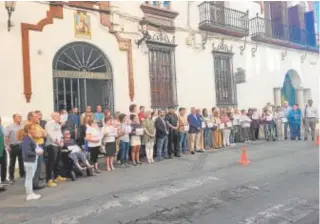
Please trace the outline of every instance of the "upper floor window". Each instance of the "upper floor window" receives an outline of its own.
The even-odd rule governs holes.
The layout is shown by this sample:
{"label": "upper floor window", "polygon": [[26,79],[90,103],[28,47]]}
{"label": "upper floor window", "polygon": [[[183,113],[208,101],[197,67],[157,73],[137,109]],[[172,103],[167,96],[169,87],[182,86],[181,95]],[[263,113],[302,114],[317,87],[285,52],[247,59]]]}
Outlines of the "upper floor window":
{"label": "upper floor window", "polygon": [[218,52],[214,52],[214,73],[215,77],[216,97],[216,105],[220,107],[229,107],[229,106],[233,107],[237,105],[236,91],[236,87],[233,75],[232,62],[232,55],[230,54]]}
{"label": "upper floor window", "polygon": [[168,1],[146,1],[145,3],[156,7],[168,9],[170,8],[170,2]]}

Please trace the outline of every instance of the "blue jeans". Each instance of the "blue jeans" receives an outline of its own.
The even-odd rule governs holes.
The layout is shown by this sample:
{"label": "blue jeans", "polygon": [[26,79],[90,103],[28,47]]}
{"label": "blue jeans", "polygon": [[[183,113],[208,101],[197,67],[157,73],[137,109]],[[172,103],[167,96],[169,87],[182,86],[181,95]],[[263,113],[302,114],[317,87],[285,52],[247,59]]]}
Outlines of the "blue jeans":
{"label": "blue jeans", "polygon": [[301,138],[301,124],[299,123],[291,123],[290,126],[291,134],[292,132],[291,139],[294,140],[297,138],[300,140]]}
{"label": "blue jeans", "polygon": [[157,139],[157,156],[158,160],[161,160],[162,156],[162,153],[165,158],[169,157],[168,156],[168,152],[167,148],[168,142],[168,136],[167,136],[160,138],[159,136]]}
{"label": "blue jeans", "polygon": [[234,144],[235,142],[235,130],[231,130],[230,137],[229,138],[230,144]]}
{"label": "blue jeans", "polygon": [[178,145],[179,153],[184,152],[188,151],[187,150],[187,132],[179,132],[178,135],[179,140],[178,141]]}
{"label": "blue jeans", "polygon": [[120,150],[120,157],[121,163],[128,161],[128,156],[130,148],[130,144],[129,142],[125,142],[120,140],[120,146],[119,144]]}
{"label": "blue jeans", "polygon": [[284,124],[284,136],[287,140],[288,136],[288,129],[289,127],[290,135],[291,138],[292,134],[292,130],[291,125],[287,122],[285,123]]}
{"label": "blue jeans", "polygon": [[204,147],[205,149],[210,148],[211,148],[213,144],[212,133],[212,129],[210,128],[205,128],[204,131]]}

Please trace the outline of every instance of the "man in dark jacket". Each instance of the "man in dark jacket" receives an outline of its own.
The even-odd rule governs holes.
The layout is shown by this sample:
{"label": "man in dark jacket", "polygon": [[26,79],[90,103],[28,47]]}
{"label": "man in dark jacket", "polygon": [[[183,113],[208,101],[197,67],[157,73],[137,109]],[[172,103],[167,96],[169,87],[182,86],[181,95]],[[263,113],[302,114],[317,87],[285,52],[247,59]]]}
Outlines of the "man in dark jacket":
{"label": "man in dark jacket", "polygon": [[168,154],[170,159],[174,153],[175,156],[181,157],[180,156],[177,151],[178,147],[177,148],[178,140],[178,131],[177,133],[178,125],[178,117],[175,112],[175,110],[173,107],[169,107],[169,111],[165,117],[165,121],[166,120],[169,127],[168,144]]}
{"label": "man in dark jacket", "polygon": [[157,146],[157,157],[159,162],[162,158],[162,154],[164,157],[164,158],[168,158],[168,153],[167,149],[168,141],[169,128],[167,123],[164,118],[164,112],[162,109],[159,113],[159,117],[155,120],[156,136]]}
{"label": "man in dark jacket", "polygon": [[200,139],[200,133],[201,123],[199,118],[196,113],[196,109],[193,107],[191,108],[191,112],[188,116],[189,130],[189,148],[191,152],[191,154],[195,154],[195,150],[197,146],[197,142],[200,142],[199,137]]}

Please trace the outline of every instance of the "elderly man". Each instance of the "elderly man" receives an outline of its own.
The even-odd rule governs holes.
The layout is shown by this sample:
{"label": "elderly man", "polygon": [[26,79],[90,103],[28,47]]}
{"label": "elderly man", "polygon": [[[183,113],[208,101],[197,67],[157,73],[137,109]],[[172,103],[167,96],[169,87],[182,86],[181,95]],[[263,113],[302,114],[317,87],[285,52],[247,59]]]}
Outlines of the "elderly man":
{"label": "elderly man", "polygon": [[289,112],[293,109],[289,106],[288,101],[284,101],[283,107],[284,113],[284,118],[287,118],[284,121],[284,133],[285,137],[284,135],[285,138],[283,139],[288,139],[288,127],[290,130],[290,138],[292,134],[292,133],[291,129],[293,128],[289,127],[288,118]]}
{"label": "elderly man", "polygon": [[[60,148],[63,144],[63,137],[61,129],[60,120],[60,114],[56,112],[55,112],[51,114],[51,120],[46,124],[45,129],[47,133],[47,165],[46,163],[47,182],[49,187],[53,187],[57,186],[55,182],[56,182],[61,181],[65,181],[66,179],[60,176],[58,170],[58,165],[60,150]],[[56,178],[54,183],[53,173]]]}
{"label": "elderly man", "polygon": [[21,115],[17,114],[13,114],[13,123],[5,128],[5,139],[7,150],[9,151],[10,157],[9,174],[9,178],[12,182],[13,181],[15,180],[14,175],[16,160],[18,156],[19,169],[20,177],[24,179],[25,173],[25,171],[23,162],[21,144],[22,140],[17,138],[18,137],[18,133],[22,131],[20,130],[23,129],[23,125],[21,123]]}
{"label": "elderly man", "polygon": [[[46,133],[44,129],[40,126],[40,118],[38,114],[34,111],[30,112],[29,112],[27,116],[28,122],[29,124],[33,124],[35,128],[35,135],[34,139],[35,143],[39,145],[42,149],[44,147],[44,143],[46,135]],[[45,187],[45,184],[44,184],[40,182],[41,178],[40,178],[42,166],[44,163],[43,155],[39,155],[37,164],[37,168],[33,179],[33,188],[36,189],[40,189]]]}
{"label": "elderly man", "polygon": [[305,128],[304,133],[304,140],[308,140],[309,129],[311,129],[311,133],[312,141],[316,140],[315,139],[315,130],[317,121],[319,116],[317,108],[314,106],[313,105],[313,100],[310,99],[302,112],[303,116],[304,128]]}
{"label": "elderly man", "polygon": [[189,124],[189,149],[191,153],[191,154],[195,154],[195,150],[200,150],[197,146],[199,147],[200,137],[201,122],[199,118],[196,113],[196,108],[194,107],[191,108],[191,113],[189,114],[187,119]]}

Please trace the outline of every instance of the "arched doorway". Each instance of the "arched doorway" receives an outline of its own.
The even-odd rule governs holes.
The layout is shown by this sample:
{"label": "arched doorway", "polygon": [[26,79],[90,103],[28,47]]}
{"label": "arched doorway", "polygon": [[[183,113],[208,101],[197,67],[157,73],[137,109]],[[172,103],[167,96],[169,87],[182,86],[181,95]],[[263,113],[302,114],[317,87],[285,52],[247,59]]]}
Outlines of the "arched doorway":
{"label": "arched doorway", "polygon": [[114,105],[113,88],[113,78],[112,69],[108,59],[102,51],[93,45],[85,42],[72,42],[62,47],[56,54],[53,60],[53,78],[54,100],[54,108],[56,112],[62,109],[69,110],[74,107],[78,107],[80,111],[84,111],[86,106],[90,105],[92,108],[99,104],[112,110]]}
{"label": "arched doorway", "polygon": [[285,101],[288,101],[289,105],[293,105],[296,104],[296,89],[300,87],[301,86],[301,82],[300,78],[298,74],[295,70],[290,70],[286,73],[285,77],[281,91],[282,99],[282,104],[284,100]]}

